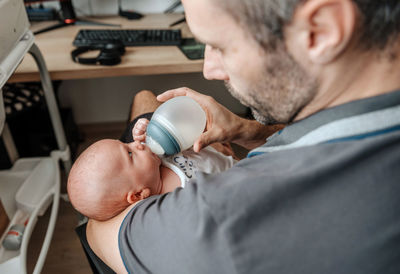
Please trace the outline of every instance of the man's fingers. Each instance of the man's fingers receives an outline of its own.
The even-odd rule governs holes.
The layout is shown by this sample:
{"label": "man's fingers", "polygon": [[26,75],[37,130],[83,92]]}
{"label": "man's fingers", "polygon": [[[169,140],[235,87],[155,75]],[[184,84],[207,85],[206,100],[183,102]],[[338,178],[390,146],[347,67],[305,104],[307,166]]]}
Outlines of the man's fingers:
{"label": "man's fingers", "polygon": [[186,87],[181,87],[183,88],[179,88],[166,91],[163,93],[157,96],[157,100],[163,102],[164,102],[175,97],[182,96],[187,96],[197,101],[201,101],[201,98],[205,96],[204,95]]}
{"label": "man's fingers", "polygon": [[203,148],[213,143],[230,139],[227,133],[230,131],[223,130],[230,126],[227,122],[231,121],[234,114],[233,114],[228,110],[217,102],[210,96],[205,95],[184,87],[185,88],[180,88],[166,91],[157,97],[157,100],[161,101],[165,101],[178,96],[187,96],[195,100],[202,107],[205,112],[207,119],[207,123],[206,132],[203,133],[195,143],[193,146],[194,151],[198,152]]}
{"label": "man's fingers", "polygon": [[203,147],[203,146],[200,140],[198,140],[194,143],[193,148],[194,152],[198,153]]}
{"label": "man's fingers", "polygon": [[157,96],[157,100],[161,102],[164,102],[175,97],[180,96],[186,96],[186,93],[184,89],[183,88],[179,88],[177,89],[169,90]]}
{"label": "man's fingers", "polygon": [[196,140],[193,146],[193,150],[196,152],[198,152],[205,147],[211,144],[219,141],[218,136],[214,136],[210,131],[206,131]]}

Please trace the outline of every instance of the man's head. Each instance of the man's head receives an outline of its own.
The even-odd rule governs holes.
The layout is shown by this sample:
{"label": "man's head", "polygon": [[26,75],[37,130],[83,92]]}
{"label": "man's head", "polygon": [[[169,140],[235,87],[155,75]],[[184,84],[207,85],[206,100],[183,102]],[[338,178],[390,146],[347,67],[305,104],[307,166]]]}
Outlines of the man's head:
{"label": "man's head", "polygon": [[[389,51],[396,40],[400,29],[400,3],[396,0],[379,1],[371,0],[254,0],[247,1],[235,0],[183,0],[189,26],[196,37],[207,44],[205,56],[204,74],[207,79],[225,80],[230,91],[243,103],[251,107],[256,118],[263,123],[278,122],[289,122],[311,102],[315,105],[313,111],[328,107],[350,84],[350,80],[345,78],[363,64],[354,54],[375,51],[385,48],[388,56],[394,57],[396,51]],[[343,81],[336,92],[331,90],[342,77]]]}
{"label": "man's head", "polygon": [[159,193],[161,187],[159,170],[160,164],[160,159],[145,146],[137,142],[133,142],[128,145],[116,140],[106,139],[95,143],[83,152],[75,162],[70,172],[68,180],[68,191],[71,202],[74,207],[85,216],[101,221],[106,220],[118,214],[129,205],[147,197]]}

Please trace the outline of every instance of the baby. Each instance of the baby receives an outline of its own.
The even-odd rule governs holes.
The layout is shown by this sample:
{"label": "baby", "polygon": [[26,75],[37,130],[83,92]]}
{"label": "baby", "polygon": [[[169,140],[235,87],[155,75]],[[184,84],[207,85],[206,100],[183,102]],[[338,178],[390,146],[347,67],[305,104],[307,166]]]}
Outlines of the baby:
{"label": "baby", "polygon": [[[173,156],[166,157],[161,159],[144,144],[140,142],[145,136],[144,132],[148,121],[141,118],[136,124],[133,131],[135,141],[130,143],[123,143],[117,140],[106,139],[96,142],[84,151],[75,162],[70,172],[68,180],[68,193],[72,204],[77,211],[90,218],[101,221],[107,220],[118,214],[131,204],[146,198],[152,195],[156,195],[172,191],[179,186],[184,187],[187,182],[194,177],[197,171],[208,173],[221,172],[231,167],[237,161],[231,156],[227,156],[210,146],[206,147],[197,154],[192,150],[184,151]],[[220,144],[218,150],[223,151],[225,146]]]}

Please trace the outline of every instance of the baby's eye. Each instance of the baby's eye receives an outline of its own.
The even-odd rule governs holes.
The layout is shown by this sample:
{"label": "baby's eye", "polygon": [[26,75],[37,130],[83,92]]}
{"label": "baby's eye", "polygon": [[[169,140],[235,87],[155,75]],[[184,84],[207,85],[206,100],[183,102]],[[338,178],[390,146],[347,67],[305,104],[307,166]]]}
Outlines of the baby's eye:
{"label": "baby's eye", "polygon": [[132,156],[132,152],[129,151],[128,153],[130,158]]}

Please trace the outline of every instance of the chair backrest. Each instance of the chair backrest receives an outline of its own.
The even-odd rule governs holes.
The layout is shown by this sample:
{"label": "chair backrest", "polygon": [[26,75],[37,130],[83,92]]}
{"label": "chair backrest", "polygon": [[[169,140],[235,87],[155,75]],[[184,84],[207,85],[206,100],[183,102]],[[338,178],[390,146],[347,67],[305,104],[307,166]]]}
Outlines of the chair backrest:
{"label": "chair backrest", "polygon": [[114,274],[115,272],[109,267],[98,257],[97,256],[90,247],[87,240],[86,235],[86,229],[87,223],[84,224],[79,226],[75,228],[75,230],[80,240],[85,253],[88,260],[92,269],[93,273],[98,274]]}
{"label": "chair backrest", "polygon": [[[30,47],[28,44],[26,50],[15,50],[16,46],[29,30],[29,23],[25,8],[23,1],[17,0],[0,0],[0,17],[2,21],[0,29],[0,103],[0,135],[3,129],[5,118],[3,99],[3,95],[1,89],[5,83],[14,71]],[[33,37],[32,39],[31,38],[33,44]]]}

